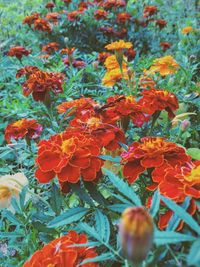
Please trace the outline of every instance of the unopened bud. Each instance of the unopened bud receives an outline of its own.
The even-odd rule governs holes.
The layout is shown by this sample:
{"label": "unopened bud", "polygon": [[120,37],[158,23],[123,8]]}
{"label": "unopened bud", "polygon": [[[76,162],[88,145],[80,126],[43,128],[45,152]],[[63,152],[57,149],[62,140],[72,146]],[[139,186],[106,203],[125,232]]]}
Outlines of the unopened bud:
{"label": "unopened bud", "polygon": [[98,68],[99,62],[98,61],[94,61],[93,60],[92,65],[94,69]]}
{"label": "unopened bud", "polygon": [[122,251],[127,259],[135,263],[141,263],[146,257],[152,245],[154,228],[153,225],[153,219],[143,207],[134,207],[127,209],[123,212],[119,228],[119,230],[121,241]]}
{"label": "unopened bud", "polygon": [[189,120],[186,119],[182,121],[180,127],[180,128],[182,131],[186,131],[190,126],[191,124]]}

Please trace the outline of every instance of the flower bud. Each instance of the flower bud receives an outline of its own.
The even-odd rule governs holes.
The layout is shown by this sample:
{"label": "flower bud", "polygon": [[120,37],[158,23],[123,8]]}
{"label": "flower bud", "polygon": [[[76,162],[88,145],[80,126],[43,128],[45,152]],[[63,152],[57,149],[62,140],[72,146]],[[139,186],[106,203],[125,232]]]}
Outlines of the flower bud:
{"label": "flower bud", "polygon": [[131,208],[128,208],[123,212],[119,228],[119,232],[121,240],[122,251],[127,259],[135,263],[141,263],[146,257],[151,247],[153,239],[153,230],[154,230],[152,217],[148,213],[143,207],[135,207]]}
{"label": "flower bud", "polygon": [[189,120],[186,119],[182,121],[180,127],[181,131],[185,131],[189,128],[191,124]]}

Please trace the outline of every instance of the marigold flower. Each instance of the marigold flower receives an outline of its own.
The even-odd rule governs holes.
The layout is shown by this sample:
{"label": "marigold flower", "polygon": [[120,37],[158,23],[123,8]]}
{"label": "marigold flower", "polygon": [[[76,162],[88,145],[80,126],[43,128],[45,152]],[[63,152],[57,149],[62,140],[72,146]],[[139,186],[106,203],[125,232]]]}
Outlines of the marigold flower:
{"label": "marigold flower", "polygon": [[116,82],[121,80],[122,78],[122,72],[123,74],[123,78],[126,80],[128,80],[129,77],[128,76],[127,69],[122,69],[122,70],[121,72],[120,68],[116,68],[116,69],[111,70],[107,72],[106,73],[102,80],[102,84],[105,86],[114,86]]}
{"label": "marigold flower", "polygon": [[121,240],[121,244],[122,250],[126,257],[130,260],[136,263],[142,262],[146,257],[151,248],[153,240],[153,231],[154,233],[153,219],[143,207],[134,207],[132,208],[127,208],[123,213],[121,219],[119,230]]}
{"label": "marigold flower", "polygon": [[128,49],[132,47],[132,43],[128,42],[124,42],[123,40],[118,40],[120,41],[112,42],[112,43],[105,46],[106,49],[109,50],[120,51],[124,49]]}
{"label": "marigold flower", "polygon": [[39,20],[40,14],[41,13],[33,13],[33,14],[24,18],[23,23],[24,24],[28,24],[29,26],[33,24],[34,24],[34,23],[38,18]]}
{"label": "marigold flower", "polygon": [[152,6],[145,6],[143,13],[143,17],[145,18],[151,16],[152,16],[158,12],[158,10],[156,6],[150,5]]}
{"label": "marigold flower", "polygon": [[106,9],[110,9],[118,7],[124,7],[126,4],[127,3],[123,0],[106,0],[100,5]]}
{"label": "marigold flower", "polygon": [[171,47],[171,43],[167,42],[160,42],[160,46],[161,46],[164,52],[170,48]]}
{"label": "marigold flower", "polygon": [[129,49],[125,51],[125,55],[128,59],[128,61],[132,61],[135,57],[136,56],[136,52],[133,48],[129,48]]}
{"label": "marigold flower", "polygon": [[26,67],[19,69],[16,74],[16,78],[19,78],[26,75],[26,77],[27,79],[30,75],[39,70],[40,69],[34,66],[26,66]]}
{"label": "marigold flower", "polygon": [[160,20],[156,20],[156,24],[160,29],[160,30],[164,28],[167,24],[167,22],[165,20],[161,19]]}
{"label": "marigold flower", "polygon": [[36,120],[31,120],[24,118],[22,119],[17,121],[13,123],[8,125],[5,130],[5,140],[9,143],[11,143],[11,139],[13,139],[17,140],[23,138],[33,139],[38,138],[42,131],[42,126],[39,124],[38,124]]}
{"label": "marigold flower", "polygon": [[[35,252],[28,261],[24,263],[23,267],[40,267],[38,266],[47,267],[54,267],[52,266],[67,267],[65,266],[74,267],[78,266],[81,262],[88,259],[97,257],[98,256],[94,247],[89,247],[85,246],[81,247],[73,247],[73,245],[80,244],[84,244],[88,242],[88,237],[84,234],[78,234],[75,230],[70,230],[67,235],[57,238],[47,244],[41,249]],[[96,262],[92,263],[93,262],[84,264],[85,267],[97,267],[100,265]]]}
{"label": "marigold flower", "polygon": [[49,32],[49,34],[52,30],[51,26],[47,20],[40,18],[38,18],[38,19],[34,21],[34,30],[40,30],[38,31]]}
{"label": "marigold flower", "polygon": [[98,57],[98,61],[102,63],[104,63],[107,58],[108,57],[112,55],[108,52],[101,52],[103,53],[99,53]]}
{"label": "marigold flower", "polygon": [[123,28],[115,32],[115,34],[118,38],[122,39],[120,38],[125,38],[125,36],[126,36],[128,31],[127,30],[126,28]]}
{"label": "marigold flower", "polygon": [[129,147],[127,152],[122,153],[122,163],[126,163],[123,170],[124,177],[127,178],[129,183],[133,183],[138,177],[142,173],[147,169],[158,168],[160,169],[162,165],[167,163],[172,166],[181,165],[192,160],[190,158],[185,152],[185,149],[172,142],[166,141],[166,139],[161,137],[143,137],[140,142],[133,142]]}
{"label": "marigold flower", "polygon": [[145,71],[145,74],[149,74],[151,75],[157,72],[159,72],[161,76],[166,76],[170,74],[173,74],[178,70],[179,66],[178,64],[172,56],[163,56],[165,57],[158,58],[154,60],[153,64],[148,71]]}
{"label": "marigold flower", "polygon": [[184,34],[187,34],[195,29],[191,26],[188,26],[184,28],[180,31]]}
{"label": "marigold flower", "polygon": [[116,32],[114,28],[112,27],[106,26],[101,27],[99,28],[101,32],[102,31],[105,35],[110,36],[114,36]]}
{"label": "marigold flower", "polygon": [[71,47],[73,48],[64,48],[59,52],[62,54],[68,54],[66,55],[70,56],[74,53],[75,49],[75,47]]}
{"label": "marigold flower", "polygon": [[53,9],[55,6],[56,5],[52,2],[49,2],[44,6],[48,9]]}
{"label": "marigold flower", "polygon": [[129,13],[125,12],[121,13],[120,12],[117,16],[117,22],[120,23],[125,23],[130,20],[131,16]]}
{"label": "marigold flower", "polygon": [[18,197],[22,189],[27,185],[28,185],[28,180],[26,177],[23,173],[15,173],[17,174],[9,175],[5,175],[0,177],[0,209],[5,208],[9,208],[11,201],[11,200],[13,196]]}
{"label": "marigold flower", "polygon": [[21,46],[14,46],[16,47],[11,47],[8,52],[7,55],[11,57],[15,57],[20,60],[22,60],[20,59],[24,56],[29,56],[27,55],[31,54],[31,50],[28,50]]}
{"label": "marigold flower", "polygon": [[55,93],[61,93],[63,92],[62,85],[64,81],[64,77],[63,74],[59,73],[55,73],[51,72],[49,73],[39,70],[30,75],[27,80],[23,84],[23,95],[26,97],[30,95],[32,92],[32,95],[35,101],[40,101],[44,102],[49,97],[49,93],[51,90]]}
{"label": "marigold flower", "polygon": [[105,19],[103,20],[107,19],[108,12],[106,12],[106,11],[102,9],[97,9],[99,10],[96,10],[94,15],[95,19],[100,20]]}
{"label": "marigold flower", "polygon": [[69,129],[64,132],[53,136],[51,136],[49,140],[42,140],[38,145],[39,148],[38,153],[36,160],[37,167],[38,167],[35,173],[36,178],[42,183],[47,183],[51,180],[57,175],[59,183],[77,183],[81,177],[86,181],[94,181],[98,176],[101,170],[102,160],[98,158],[101,148],[94,138],[92,136],[82,132],[80,130],[67,128]]}
{"label": "marigold flower", "polygon": [[51,13],[49,13],[46,15],[46,19],[51,22],[55,25],[57,25],[60,17],[59,13],[55,12]]}
{"label": "marigold flower", "polygon": [[143,89],[147,89],[148,88],[150,89],[155,88],[156,84],[154,80],[150,77],[149,77],[146,75],[142,75],[140,78],[139,82],[139,86]]}
{"label": "marigold flower", "polygon": [[144,108],[147,114],[153,115],[156,111],[166,110],[168,113],[169,118],[173,119],[175,116],[173,112],[174,111],[176,111],[179,107],[178,100],[175,94],[172,93],[164,90],[160,90],[153,88],[149,90],[144,90],[141,94],[144,96],[139,100],[139,104],[141,104]]}
{"label": "marigold flower", "polygon": [[52,42],[48,43],[49,44],[43,46],[42,49],[43,52],[46,52],[51,55],[52,53],[58,50],[59,46],[59,44],[55,42]]}
{"label": "marigold flower", "polygon": [[[85,62],[81,60],[77,60],[73,59],[72,61],[72,65],[75,69],[76,68],[80,69],[85,67],[86,65],[86,63]],[[69,58],[65,58],[62,60],[64,64],[68,67],[70,66],[70,63]]]}
{"label": "marigold flower", "polygon": [[74,21],[80,18],[79,17],[80,12],[77,10],[75,10],[71,12],[68,12],[67,17],[69,21]]}

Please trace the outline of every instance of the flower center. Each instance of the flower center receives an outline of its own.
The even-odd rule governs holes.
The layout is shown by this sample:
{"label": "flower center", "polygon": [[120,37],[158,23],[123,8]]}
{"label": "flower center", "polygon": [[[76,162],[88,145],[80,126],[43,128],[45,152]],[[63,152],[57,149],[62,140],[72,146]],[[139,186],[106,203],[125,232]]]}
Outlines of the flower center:
{"label": "flower center", "polygon": [[189,175],[185,176],[184,177],[185,180],[189,182],[191,182],[200,183],[200,166],[195,167],[197,168],[192,169]]}
{"label": "flower center", "polygon": [[21,127],[22,126],[24,121],[23,120],[19,120],[17,121],[12,125],[16,127]]}
{"label": "flower center", "polygon": [[62,152],[67,154],[71,152],[72,152],[74,145],[75,147],[74,138],[70,138],[70,139],[63,141],[61,147]]}

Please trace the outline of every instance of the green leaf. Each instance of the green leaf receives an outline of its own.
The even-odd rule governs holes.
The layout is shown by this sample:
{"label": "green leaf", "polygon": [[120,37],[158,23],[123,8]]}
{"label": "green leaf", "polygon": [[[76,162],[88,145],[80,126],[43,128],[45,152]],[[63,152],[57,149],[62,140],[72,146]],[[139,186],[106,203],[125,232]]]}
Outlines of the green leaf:
{"label": "green leaf", "polygon": [[94,200],[101,205],[106,206],[110,204],[108,202],[104,197],[96,188],[93,183],[89,182],[84,182],[84,185],[87,190],[88,190],[89,194],[92,198]]}
{"label": "green leaf", "polygon": [[17,218],[16,217],[13,213],[8,210],[4,210],[3,212],[3,216],[7,218],[9,221],[15,225],[20,225],[23,223]]}
{"label": "green leaf", "polygon": [[101,262],[105,261],[107,262],[116,258],[114,256],[112,253],[108,252],[106,253],[104,253],[99,256],[92,258],[87,259],[81,262],[78,266],[82,266],[84,264],[92,262]]}
{"label": "green leaf", "polygon": [[193,218],[192,216],[185,211],[182,207],[178,205],[170,199],[167,198],[163,196],[161,196],[161,198],[165,204],[181,218],[184,222],[200,235],[200,228],[198,224]]}
{"label": "green leaf", "polygon": [[150,214],[153,216],[151,217],[155,217],[155,216],[157,213],[159,209],[160,203],[160,194],[159,190],[156,190],[154,194],[152,199],[152,203],[150,209]]}
{"label": "green leaf", "polygon": [[108,218],[98,209],[97,210],[96,208],[95,213],[96,229],[101,237],[102,239],[103,240],[108,243],[110,238],[110,226]]}
{"label": "green leaf", "polygon": [[60,191],[57,185],[55,183],[52,185],[51,192],[51,197],[50,201],[52,210],[57,214],[55,215],[59,215],[61,210],[61,205],[62,203]]}
{"label": "green leaf", "polygon": [[121,193],[128,198],[131,202],[137,206],[142,206],[141,201],[137,195],[131,187],[127,183],[110,171],[106,169],[104,169],[105,174],[106,174],[111,182],[118,190]]}
{"label": "green leaf", "polygon": [[107,160],[112,162],[119,163],[121,162],[121,157],[119,156],[114,158],[114,157],[107,155],[101,155],[98,157],[104,160]]}
{"label": "green leaf", "polygon": [[189,254],[187,258],[187,263],[190,267],[191,265],[200,266],[200,239],[199,239],[195,241],[192,245],[190,249]]}
{"label": "green leaf", "polygon": [[196,238],[190,235],[183,234],[171,231],[160,231],[156,230],[154,236],[154,243],[156,243],[156,245],[174,244],[177,243],[187,241],[191,242],[196,240]]}
{"label": "green leaf", "polygon": [[126,204],[112,204],[114,205],[110,205],[106,207],[112,211],[117,212],[121,214],[126,208],[130,207],[130,205]]}
{"label": "green leaf", "polygon": [[81,199],[85,202],[92,206],[95,206],[92,199],[88,193],[86,192],[85,188],[80,188],[82,187],[78,184],[70,184],[70,186],[73,192],[75,192],[79,197]]}
{"label": "green leaf", "polygon": [[187,152],[193,159],[197,160],[200,160],[200,149],[198,148],[189,148],[188,150],[187,148]]}
{"label": "green leaf", "polygon": [[65,212],[59,216],[55,218],[51,221],[49,222],[48,227],[53,228],[54,228],[62,226],[69,224],[70,224],[79,220],[90,210],[86,208],[76,207],[78,208],[74,208],[70,209],[66,212]]}

